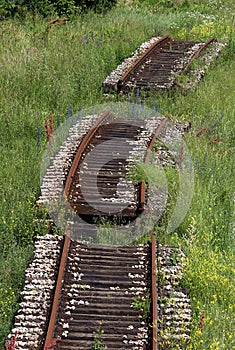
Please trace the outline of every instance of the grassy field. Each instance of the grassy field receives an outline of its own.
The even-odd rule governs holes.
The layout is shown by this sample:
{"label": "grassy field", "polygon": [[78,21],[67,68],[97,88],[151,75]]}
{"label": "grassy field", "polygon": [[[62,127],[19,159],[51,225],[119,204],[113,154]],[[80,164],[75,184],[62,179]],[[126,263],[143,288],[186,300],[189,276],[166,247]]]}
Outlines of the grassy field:
{"label": "grassy field", "polygon": [[[38,212],[35,203],[40,190],[40,163],[46,144],[44,124],[52,113],[61,123],[66,117],[69,105],[74,113],[83,108],[107,101],[102,92],[101,85],[106,76],[141,43],[154,35],[170,34],[172,38],[204,40],[214,36],[217,40],[228,44],[221,55],[208,70],[204,78],[194,90],[185,91],[157,92],[145,98],[145,105],[151,107],[158,102],[160,114],[169,114],[172,120],[192,121],[192,127],[185,140],[191,152],[195,171],[195,188],[190,210],[182,223],[173,234],[166,235],[157,232],[157,238],[162,242],[180,245],[186,254],[185,281],[191,293],[193,313],[192,339],[187,349],[235,350],[234,329],[235,304],[234,207],[234,138],[235,36],[234,20],[235,7],[233,1],[127,1],[121,0],[116,8],[111,10],[104,15],[89,13],[70,22],[62,22],[51,25],[49,20],[29,16],[23,21],[18,19],[2,21],[0,25],[0,119],[1,123],[0,134],[0,264],[1,268],[0,285],[0,348],[4,349],[4,339],[11,329],[13,316],[17,309],[19,294],[23,287],[25,268],[32,257],[34,236],[46,234],[45,214]],[[198,327],[203,311],[205,316],[202,330]],[[209,128],[199,137],[194,136],[203,128]],[[40,226],[34,224],[37,218],[42,218]],[[41,137],[38,141],[38,127],[41,127]],[[119,100],[118,95],[109,100]],[[217,137],[222,141],[212,143]]]}

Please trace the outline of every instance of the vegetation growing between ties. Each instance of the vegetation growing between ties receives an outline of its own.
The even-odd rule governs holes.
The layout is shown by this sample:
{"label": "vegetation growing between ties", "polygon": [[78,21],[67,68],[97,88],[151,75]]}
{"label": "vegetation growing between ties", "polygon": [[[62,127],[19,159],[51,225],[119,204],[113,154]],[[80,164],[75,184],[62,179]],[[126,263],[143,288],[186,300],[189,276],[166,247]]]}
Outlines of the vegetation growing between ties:
{"label": "vegetation growing between ties", "polygon": [[94,334],[94,344],[92,346],[92,350],[104,350],[108,348],[105,346],[102,338],[103,333],[104,335],[104,330],[101,328],[102,324],[101,322],[100,325],[99,329],[93,332]]}
{"label": "vegetation growing between ties", "polygon": [[139,295],[133,298],[133,302],[132,304],[134,309],[137,310],[143,311],[143,318],[148,321],[149,316],[150,312],[151,300],[150,296],[150,292],[148,290],[145,297]]}
{"label": "vegetation growing between ties", "polygon": [[[114,8],[104,14],[91,12],[71,16],[71,21],[59,20],[56,12],[50,12],[50,19],[44,19],[37,13],[20,12],[18,18],[3,20],[6,15],[1,15],[0,30],[1,83],[0,92],[0,148],[1,176],[0,199],[0,345],[3,349],[5,338],[11,329],[13,316],[17,309],[19,294],[23,287],[25,268],[32,257],[34,237],[47,233],[47,213],[38,210],[35,204],[40,188],[40,162],[46,143],[45,121],[52,113],[57,121],[63,123],[68,113],[106,101],[101,88],[102,82],[111,71],[140,44],[156,34],[160,36],[169,33],[172,38],[202,40],[215,36],[218,41],[226,42],[227,46],[196,88],[185,92],[181,90],[158,92],[146,97],[144,103],[151,108],[157,101],[161,115],[169,114],[171,120],[192,121],[192,130],[184,137],[192,156],[195,173],[195,188],[190,210],[181,225],[172,234],[166,235],[156,227],[157,237],[161,243],[180,245],[186,255],[185,280],[191,293],[193,312],[193,323],[192,336],[189,348],[197,350],[235,349],[234,332],[235,293],[234,238],[234,191],[233,187],[234,165],[234,80],[235,60],[234,19],[231,15],[234,11],[234,2],[230,0],[222,1],[160,1],[120,0]],[[177,172],[165,169],[169,188],[177,188]],[[174,193],[169,193],[169,211],[174,203]],[[1,12],[6,2],[0,1]],[[204,313],[203,324],[198,327]],[[121,100],[125,97],[109,97]],[[38,132],[40,126],[40,138]]]}

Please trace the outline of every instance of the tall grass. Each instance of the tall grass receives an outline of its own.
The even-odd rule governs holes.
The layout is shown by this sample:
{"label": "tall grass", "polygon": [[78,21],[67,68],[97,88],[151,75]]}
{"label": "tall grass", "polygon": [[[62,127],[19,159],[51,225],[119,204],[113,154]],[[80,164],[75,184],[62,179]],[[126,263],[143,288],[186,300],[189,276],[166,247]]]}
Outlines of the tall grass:
{"label": "tall grass", "polygon": [[[158,101],[161,114],[170,114],[171,119],[192,120],[192,129],[186,138],[195,166],[195,190],[190,210],[180,227],[171,235],[158,234],[158,240],[172,244],[180,244],[187,255],[187,265],[185,269],[185,280],[191,292],[194,312],[193,319],[194,324],[192,341],[190,345],[191,349],[235,349],[232,318],[235,305],[233,285],[234,274],[233,191],[234,111],[234,23],[231,14],[234,9],[233,1],[224,1],[219,18],[217,10],[220,2],[190,2],[188,9],[190,14],[185,15],[175,1],[174,11],[162,1],[158,9],[147,2],[123,1],[104,16],[91,13],[68,22],[50,25],[48,20],[28,17],[23,21],[10,20],[0,23],[0,67],[1,71],[0,108],[0,160],[1,164],[0,209],[0,264],[1,268],[0,287],[0,345],[3,349],[5,337],[11,329],[13,316],[18,306],[19,293],[23,286],[25,268],[32,256],[33,240],[36,234],[46,234],[45,213],[39,213],[35,204],[40,189],[39,172],[41,159],[46,143],[44,124],[51,114],[63,121],[66,117],[69,102],[73,111],[105,101],[101,87],[102,82],[111,71],[142,42],[155,34],[162,35],[168,33],[175,37],[205,39],[212,34],[206,32],[205,13],[209,13],[213,22],[213,35],[229,44],[220,57],[211,67],[196,89],[188,92],[178,91],[156,93],[145,98],[145,104],[151,106]],[[41,125],[41,147],[37,147],[37,129]],[[205,314],[204,324],[201,330],[197,327],[203,310]],[[201,137],[194,137],[204,126],[209,128]],[[34,223],[37,218],[43,219],[38,226]],[[217,138],[224,139],[220,142],[210,142]]]}

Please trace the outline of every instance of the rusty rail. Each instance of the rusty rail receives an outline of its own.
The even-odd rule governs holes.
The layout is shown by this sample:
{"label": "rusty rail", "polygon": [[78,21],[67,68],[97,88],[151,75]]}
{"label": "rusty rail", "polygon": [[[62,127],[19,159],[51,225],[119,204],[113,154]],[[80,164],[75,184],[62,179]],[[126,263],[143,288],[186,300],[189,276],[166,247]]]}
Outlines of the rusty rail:
{"label": "rusty rail", "polygon": [[119,80],[118,82],[118,86],[119,86],[125,83],[125,81],[132,72],[137,68],[139,64],[141,64],[143,60],[147,58],[151,53],[154,50],[161,44],[165,41],[169,40],[169,35],[165,35],[154,43],[154,44],[150,46],[148,50],[134,62],[134,63],[125,73]]}
{"label": "rusty rail", "polygon": [[158,349],[157,344],[157,286],[156,275],[157,271],[156,254],[156,239],[155,235],[152,235],[151,250],[151,283],[152,303],[152,324],[153,328],[152,345],[152,350],[156,350]]}
{"label": "rusty rail", "polygon": [[194,59],[200,54],[202,50],[206,48],[209,44],[213,42],[216,39],[213,37],[211,38],[200,47],[191,57],[189,61],[185,66],[181,72],[180,71],[180,75],[184,74],[184,73],[191,64],[193,60]]}
{"label": "rusty rail", "polygon": [[64,196],[67,197],[69,192],[70,186],[75,172],[81,156],[93,136],[101,124],[107,117],[111,116],[111,115],[110,111],[106,111],[100,116],[94,125],[88,132],[83,139],[79,146],[74,159],[68,175],[66,181],[64,191]]}
{"label": "rusty rail", "polygon": [[[144,163],[147,164],[148,161],[154,144],[162,128],[166,123],[168,119],[168,116],[166,116],[161,122],[157,128],[153,137],[152,138],[151,142],[149,143],[145,157]],[[145,196],[145,183],[143,180],[140,184],[140,188],[139,205],[139,210],[142,211],[144,210]]]}
{"label": "rusty rail", "polygon": [[54,296],[53,301],[49,324],[46,336],[44,347],[45,348],[49,346],[52,340],[53,333],[55,324],[56,322],[57,310],[58,310],[60,294],[64,275],[64,272],[68,255],[68,253],[70,245],[70,235],[66,235],[65,238],[64,243],[60,264],[57,280]]}

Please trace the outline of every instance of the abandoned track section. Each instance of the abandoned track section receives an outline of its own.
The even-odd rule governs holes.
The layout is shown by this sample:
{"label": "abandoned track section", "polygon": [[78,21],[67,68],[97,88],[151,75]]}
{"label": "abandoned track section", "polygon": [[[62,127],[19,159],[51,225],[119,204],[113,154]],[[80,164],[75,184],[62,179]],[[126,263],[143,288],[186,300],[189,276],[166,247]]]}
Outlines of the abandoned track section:
{"label": "abandoned track section", "polygon": [[[141,162],[144,160],[146,152],[149,152],[167,119],[155,119],[149,128],[150,123],[140,119],[128,121],[128,119],[118,118],[114,118],[107,111],[96,123],[96,124],[84,137],[78,148],[66,181],[64,194],[75,212],[80,215],[94,216],[105,214],[110,216],[114,214],[118,216],[131,218],[136,216],[143,207],[142,198],[140,192],[140,184],[131,182],[127,177],[128,170],[133,162],[142,154]],[[92,159],[93,150],[96,152]]]}
{"label": "abandoned track section", "polygon": [[[89,215],[99,215],[104,213],[108,214],[107,207],[114,212],[120,197],[117,193],[121,181],[126,190],[126,198],[122,198],[123,202],[130,202],[130,204],[125,210],[121,212],[121,216],[134,216],[137,209],[137,202],[136,193],[133,193],[132,187],[128,188],[130,184],[125,178],[125,170],[126,162],[129,152],[132,148],[127,140],[133,140],[137,137],[144,125],[144,121],[136,121],[135,125],[130,125],[127,120],[118,118],[118,119],[109,120],[106,124],[104,123],[98,127],[90,138],[85,147],[81,144],[82,148],[78,148],[77,153],[79,156],[74,161],[72,166],[76,169],[71,180],[69,175],[67,181],[72,182],[67,195],[71,206],[78,214]],[[91,150],[99,150],[96,157],[88,165],[86,156],[92,154]],[[91,197],[92,205],[85,199]],[[110,149],[112,145],[112,150],[113,155],[110,158]],[[81,178],[85,179],[82,183]],[[85,185],[85,191],[82,185]],[[84,199],[84,191],[86,196]],[[87,139],[87,134],[84,138]]]}
{"label": "abandoned track section", "polygon": [[20,308],[15,318],[14,327],[9,335],[9,339],[16,335],[15,350],[44,350],[60,338],[54,349],[91,349],[101,343],[109,349],[145,349],[160,350],[180,348],[184,349],[189,340],[190,330],[191,308],[189,298],[181,284],[183,253],[177,248],[159,244],[152,236],[152,244],[129,246],[116,246],[78,243],[67,237],[47,235],[43,237],[38,237],[35,243],[34,257],[26,273],[24,290],[21,294]]}
{"label": "abandoned track section", "polygon": [[[132,89],[138,89],[153,90],[161,88],[171,88],[175,83],[176,76],[182,74],[188,67],[191,63],[193,59],[197,57],[200,53],[203,50],[215,40],[212,38],[205,43],[182,40],[173,40],[167,35],[157,41],[140,57],[132,65],[119,80],[117,86],[119,91],[127,92]],[[105,83],[104,89],[108,90],[109,86]]]}
{"label": "abandoned track section", "polygon": [[[149,303],[148,299],[151,282],[151,276],[156,276],[156,270],[151,274],[150,269],[151,255],[155,260],[155,253],[151,254],[151,248],[147,245],[129,246],[115,246],[88,244],[84,244],[73,241],[67,236],[65,241],[52,311],[45,346],[49,346],[51,340],[61,336],[61,340],[55,348],[68,350],[83,349],[91,349],[96,343],[98,337],[100,342],[108,349],[148,349],[153,338],[154,345],[151,349],[156,349],[156,337],[152,337],[152,329],[147,326],[153,322],[149,319],[150,313],[143,305]],[[152,302],[156,311],[156,296]],[[153,253],[156,245],[153,240]],[[156,267],[156,262],[152,262],[152,266]],[[155,292],[156,290],[155,281],[153,281]]]}

